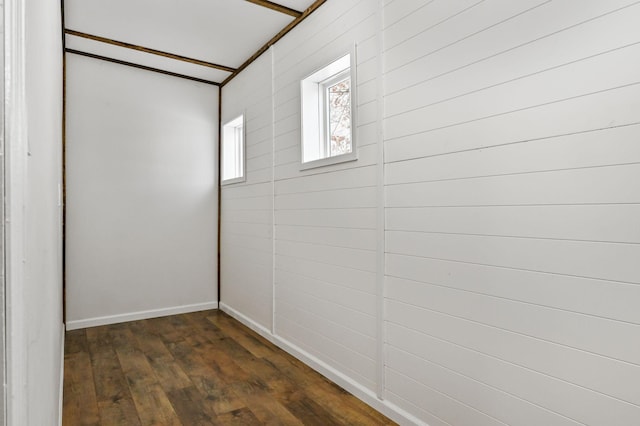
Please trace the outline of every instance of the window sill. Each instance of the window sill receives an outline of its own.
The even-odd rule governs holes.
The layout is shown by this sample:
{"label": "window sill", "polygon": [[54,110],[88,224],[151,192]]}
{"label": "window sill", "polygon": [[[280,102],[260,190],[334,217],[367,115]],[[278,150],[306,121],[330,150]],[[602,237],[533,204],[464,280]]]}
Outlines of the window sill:
{"label": "window sill", "polygon": [[232,184],[241,183],[246,181],[246,177],[244,176],[240,177],[225,180],[221,181],[221,186],[231,185]]}
{"label": "window sill", "polygon": [[300,170],[305,170],[338,164],[348,162],[357,161],[357,152],[352,152],[350,153],[344,154],[337,156],[320,159],[307,162],[301,164]]}

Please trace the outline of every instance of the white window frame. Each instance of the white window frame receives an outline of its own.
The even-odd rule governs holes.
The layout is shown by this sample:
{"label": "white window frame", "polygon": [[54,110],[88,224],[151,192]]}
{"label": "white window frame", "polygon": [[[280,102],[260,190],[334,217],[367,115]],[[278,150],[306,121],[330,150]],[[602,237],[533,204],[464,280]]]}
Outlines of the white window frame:
{"label": "white window frame", "polygon": [[[233,119],[226,122],[222,127],[221,136],[222,140],[220,153],[221,159],[220,163],[221,171],[221,185],[227,185],[246,181],[246,131],[245,114],[243,113]],[[235,156],[237,161],[235,167],[241,171],[240,176],[234,177],[235,178],[224,179],[225,174],[224,165],[225,163],[224,158],[225,148],[229,137],[233,137],[233,148],[237,151]],[[236,142],[238,138],[241,138],[240,144]]]}
{"label": "white window frame", "polygon": [[[354,47],[351,52],[343,55],[320,69],[315,71],[301,80],[301,170],[304,170],[357,160],[356,121],[356,89],[357,85],[356,78],[356,60]],[[328,156],[328,106],[326,90],[332,85],[344,79],[347,75],[350,79],[351,131],[351,152],[330,157]]]}
{"label": "white window frame", "polygon": [[[350,70],[347,69],[319,83],[319,87],[318,90],[322,93],[320,106],[323,110],[320,116],[322,123],[320,130],[320,141],[322,158],[328,158],[329,156],[331,142],[330,141],[329,123],[330,113],[329,96],[328,92],[330,87],[348,78],[350,79]],[[352,122],[351,135],[351,141],[353,141],[353,124]],[[351,103],[350,107],[353,112],[353,106]],[[354,116],[351,112],[351,118]],[[353,143],[352,145],[352,153],[353,151]]]}

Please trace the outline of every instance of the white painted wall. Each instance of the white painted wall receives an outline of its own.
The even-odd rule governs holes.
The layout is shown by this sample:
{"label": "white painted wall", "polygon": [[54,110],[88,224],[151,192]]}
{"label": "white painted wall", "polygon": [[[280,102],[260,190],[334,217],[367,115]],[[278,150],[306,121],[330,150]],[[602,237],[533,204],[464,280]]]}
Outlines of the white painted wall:
{"label": "white painted wall", "polygon": [[62,56],[60,14],[59,4],[45,1],[20,2],[8,1],[3,3],[7,17],[7,51],[5,75],[8,114],[5,118],[8,154],[7,159],[7,253],[8,280],[7,285],[7,322],[8,332],[7,373],[8,379],[7,424],[29,426],[58,424],[60,416],[62,347],[63,341],[62,302],[62,264],[61,205],[58,191],[61,184],[62,120]]}
{"label": "white painted wall", "polygon": [[270,332],[272,327],[273,291],[272,285],[273,265],[273,121],[271,70],[271,51],[262,56],[231,82],[222,92],[222,124],[245,113],[246,157],[246,182],[222,186],[221,201],[221,214],[224,219],[221,226],[221,283],[231,283],[221,290],[221,302],[250,316],[251,320]]}
{"label": "white painted wall", "polygon": [[[270,61],[263,58],[240,76],[245,83],[223,87],[223,112],[231,116],[245,107],[273,125],[272,147],[266,134],[248,155],[264,155],[263,167],[248,172],[247,183],[223,195],[222,297],[239,296],[222,307],[251,325],[267,326],[269,298],[242,304],[239,295],[275,292],[274,333],[265,335],[403,423],[438,425],[630,425],[640,420],[640,318],[639,215],[640,173],[639,73],[640,6],[632,1],[438,1],[373,1],[329,1],[273,48],[272,113],[261,90],[257,110],[245,84],[270,73]],[[342,53],[355,42],[358,46],[358,98],[360,159],[354,163],[299,172],[300,117],[299,80]],[[231,248],[249,241],[240,233],[257,232],[265,253],[269,253],[268,215],[271,200],[275,210],[273,280],[266,268],[252,277],[241,269],[253,264],[248,252]],[[384,232],[384,292],[376,291],[379,233]],[[377,129],[384,128],[384,174],[379,173]],[[384,337],[377,333],[377,306],[384,305]],[[268,183],[250,183],[253,178],[274,174],[273,196]],[[385,208],[385,225],[376,220],[376,208]],[[382,388],[383,403],[370,397],[375,388]],[[384,177],[384,204],[375,182]],[[375,361],[382,344],[385,355],[382,364]]]}
{"label": "white painted wall", "polygon": [[212,86],[68,54],[67,65],[67,328],[76,328],[217,307],[216,265],[217,229],[217,135],[218,89]]}

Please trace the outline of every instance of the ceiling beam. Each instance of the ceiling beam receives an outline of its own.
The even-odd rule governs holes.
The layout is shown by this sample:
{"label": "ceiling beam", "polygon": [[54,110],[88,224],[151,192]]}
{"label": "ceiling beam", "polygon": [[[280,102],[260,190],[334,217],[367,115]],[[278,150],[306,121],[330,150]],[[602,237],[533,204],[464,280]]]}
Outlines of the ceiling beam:
{"label": "ceiling beam", "polygon": [[251,3],[283,13],[297,18],[301,16],[302,12],[298,11],[282,5],[266,0],[245,0]]}
{"label": "ceiling beam", "polygon": [[219,86],[220,83],[215,82],[186,75],[172,72],[142,65],[120,60],[99,55],[90,53],[68,48],[66,48],[65,52],[87,57],[92,58],[140,69],[189,80],[212,85]]}
{"label": "ceiling beam", "polygon": [[69,29],[65,29],[65,33],[71,35],[104,43],[139,51],[181,61],[211,68],[233,73],[237,70],[234,68],[200,60],[187,57],[166,52],[144,47],[103,37],[76,31]]}
{"label": "ceiling beam", "polygon": [[222,88],[225,85],[266,51],[270,47],[278,41],[299,24],[323,4],[327,1],[325,0],[316,0],[312,5],[307,8],[304,12],[285,27],[277,34],[257,51],[220,84]]}

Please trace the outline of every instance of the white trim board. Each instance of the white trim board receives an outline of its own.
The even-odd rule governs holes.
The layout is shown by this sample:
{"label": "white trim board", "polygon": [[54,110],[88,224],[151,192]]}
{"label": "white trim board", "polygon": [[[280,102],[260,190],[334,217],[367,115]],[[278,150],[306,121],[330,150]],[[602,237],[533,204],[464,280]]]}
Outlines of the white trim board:
{"label": "white trim board", "polygon": [[59,403],[58,422],[58,426],[63,426],[63,405],[64,383],[64,359],[65,343],[66,329],[64,324],[62,324],[61,331],[61,338],[60,351],[60,366]]}
{"label": "white trim board", "polygon": [[5,367],[6,393],[5,419],[7,425],[27,425],[28,413],[27,365],[28,349],[25,321],[25,294],[24,296],[26,241],[25,205],[26,193],[26,163],[28,148],[26,112],[26,74],[25,7],[24,2],[17,0],[6,0],[4,4],[4,40],[5,48],[4,77],[4,130],[5,144],[4,148],[5,210],[5,287],[6,349]]}
{"label": "white trim board", "polygon": [[315,370],[352,394],[376,410],[402,425],[411,425],[428,426],[424,422],[392,403],[378,398],[374,391],[368,389],[316,357],[279,336],[272,334],[268,329],[252,320],[243,314],[226,304],[221,302],[218,308],[240,322],[288,353],[300,360]]}
{"label": "white trim board", "polygon": [[176,306],[158,309],[99,317],[70,321],[66,322],[66,331],[99,326],[152,318],[167,316],[213,309],[218,309],[218,302],[213,301],[204,303]]}

